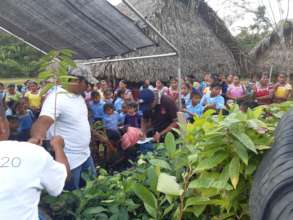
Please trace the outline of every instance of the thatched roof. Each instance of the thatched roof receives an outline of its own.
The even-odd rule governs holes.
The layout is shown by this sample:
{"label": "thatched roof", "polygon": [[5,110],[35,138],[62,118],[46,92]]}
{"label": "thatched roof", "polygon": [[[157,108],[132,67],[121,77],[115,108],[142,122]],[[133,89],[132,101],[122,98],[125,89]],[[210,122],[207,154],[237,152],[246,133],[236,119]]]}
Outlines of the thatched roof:
{"label": "thatched roof", "polygon": [[[202,0],[129,0],[133,5],[148,18],[148,20],[158,28],[179,50],[182,57],[182,72],[186,75],[196,72],[201,72],[205,71],[218,72],[222,71],[227,72],[234,72],[239,70],[242,65],[241,52],[235,40],[223,22],[211,8]],[[177,72],[177,62],[176,58],[165,58],[165,59],[142,61],[114,63],[114,64],[93,65],[92,69],[96,77],[123,78],[132,81],[140,81],[144,79],[155,79],[168,80],[170,76],[176,76]],[[149,55],[170,52],[170,50],[154,33],[144,26],[145,33],[153,39],[157,43],[157,47],[148,48],[138,52],[131,54],[127,56]],[[143,27],[142,22],[122,4],[117,8],[137,22],[140,27]]]}
{"label": "thatched roof", "polygon": [[254,65],[255,70],[260,71],[268,71],[272,66],[275,71],[284,71],[293,73],[293,20],[289,20],[287,21],[283,21],[278,25],[277,29],[267,36],[253,48],[249,55],[254,62],[255,66]]}

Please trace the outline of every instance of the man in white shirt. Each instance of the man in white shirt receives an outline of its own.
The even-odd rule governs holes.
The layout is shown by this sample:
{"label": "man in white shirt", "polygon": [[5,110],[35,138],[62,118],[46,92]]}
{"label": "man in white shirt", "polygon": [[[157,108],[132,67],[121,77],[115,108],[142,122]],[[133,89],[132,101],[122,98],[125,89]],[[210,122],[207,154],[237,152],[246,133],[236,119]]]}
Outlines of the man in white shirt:
{"label": "man in white shirt", "polygon": [[55,135],[59,135],[63,137],[65,142],[65,146],[64,151],[69,161],[71,172],[71,178],[66,185],[65,189],[70,190],[79,189],[82,185],[82,181],[81,176],[82,172],[89,172],[92,176],[96,176],[96,172],[93,160],[90,154],[90,150],[89,146],[91,138],[91,132],[88,117],[88,110],[84,99],[82,95],[87,88],[88,82],[90,82],[90,73],[84,68],[79,67],[70,71],[69,75],[76,77],[69,80],[67,91],[61,88],[56,89],[56,91],[51,93],[46,99],[43,105],[39,118],[33,126],[31,134],[32,138],[31,141],[36,144],[41,144],[46,137],[51,137]]}
{"label": "man in white shirt", "polygon": [[51,142],[51,145],[55,155],[55,161],[50,154],[41,147],[27,142],[7,141],[9,134],[9,125],[5,117],[4,110],[0,105],[0,174],[1,178],[0,189],[0,220],[39,220],[38,209],[38,204],[40,199],[41,191],[46,190],[51,196],[57,196],[62,192],[68,172],[70,172],[69,165],[63,150],[64,143],[62,137],[54,137]]}

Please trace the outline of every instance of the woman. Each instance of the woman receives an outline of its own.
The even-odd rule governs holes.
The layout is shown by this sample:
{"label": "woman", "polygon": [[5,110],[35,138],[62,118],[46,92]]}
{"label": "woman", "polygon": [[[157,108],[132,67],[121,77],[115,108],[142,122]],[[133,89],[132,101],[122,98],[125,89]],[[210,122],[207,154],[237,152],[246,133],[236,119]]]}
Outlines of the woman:
{"label": "woman", "polygon": [[275,103],[279,103],[287,101],[291,94],[292,90],[292,86],[291,84],[287,82],[287,75],[284,73],[279,73],[278,76],[277,82],[274,87],[274,98],[273,98]]}
{"label": "woman", "polygon": [[227,97],[230,102],[234,102],[239,103],[239,101],[243,101],[246,97],[246,89],[244,85],[240,82],[240,80],[239,76],[234,76],[233,78],[233,82],[229,87],[227,93]]}
{"label": "woman", "polygon": [[129,101],[133,101],[133,96],[131,90],[127,88],[127,82],[125,80],[121,80],[119,83],[118,87],[115,92],[115,96],[117,95],[119,90],[124,90],[125,92],[125,100]]}
{"label": "woman", "polygon": [[164,94],[167,92],[168,88],[165,86],[164,85],[160,80],[156,80],[155,86],[155,90],[157,90],[160,95]]}
{"label": "woman", "polygon": [[171,79],[170,86],[168,90],[167,90],[165,95],[169,96],[170,97],[176,102],[177,102],[179,97],[178,86],[178,80],[176,79]]}
{"label": "woman", "polygon": [[255,100],[258,105],[267,105],[272,103],[273,91],[273,89],[271,85],[269,85],[269,78],[268,74],[263,74],[260,79],[258,84],[257,82],[254,87]]}

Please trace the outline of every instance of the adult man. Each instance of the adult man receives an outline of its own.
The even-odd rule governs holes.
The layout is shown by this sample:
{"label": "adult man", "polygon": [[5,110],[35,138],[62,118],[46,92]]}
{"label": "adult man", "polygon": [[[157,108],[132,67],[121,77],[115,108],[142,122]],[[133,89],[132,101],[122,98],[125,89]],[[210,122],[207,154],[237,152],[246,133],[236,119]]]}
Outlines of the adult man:
{"label": "adult man", "polygon": [[25,142],[7,141],[9,134],[9,125],[5,117],[4,110],[0,105],[0,174],[1,178],[0,191],[0,219],[11,220],[38,220],[38,204],[40,199],[41,191],[45,190],[53,196],[57,196],[62,192],[67,174],[70,171],[68,162],[63,150],[64,143],[62,137],[54,137],[50,143],[55,154],[55,162],[53,159],[42,147],[29,143]]}
{"label": "adult man", "polygon": [[68,75],[75,76],[69,81],[67,90],[60,88],[50,94],[46,99],[43,105],[39,118],[33,126],[31,133],[32,141],[37,144],[41,144],[46,137],[46,132],[48,137],[56,134],[64,137],[65,145],[64,151],[69,161],[71,172],[71,179],[66,185],[65,189],[72,190],[79,188],[81,185],[81,173],[87,171],[92,175],[96,175],[96,172],[93,160],[90,154],[90,150],[89,146],[91,138],[91,132],[88,117],[88,110],[84,99],[81,94],[87,89],[88,83],[91,79],[90,73],[85,68],[79,67],[70,71]]}
{"label": "adult man", "polygon": [[143,118],[141,127],[145,135],[149,129],[152,129],[153,137],[155,142],[160,142],[165,135],[173,129],[177,127],[177,115],[178,109],[173,99],[165,95],[161,95],[157,90],[152,91],[148,89],[141,90],[140,97],[141,103],[140,108],[143,112]]}

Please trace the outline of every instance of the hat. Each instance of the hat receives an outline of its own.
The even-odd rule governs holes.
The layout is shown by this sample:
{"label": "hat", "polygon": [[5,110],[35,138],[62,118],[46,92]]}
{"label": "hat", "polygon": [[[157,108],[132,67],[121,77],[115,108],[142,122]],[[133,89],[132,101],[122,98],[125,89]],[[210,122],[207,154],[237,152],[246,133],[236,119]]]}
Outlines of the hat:
{"label": "hat", "polygon": [[75,76],[78,77],[82,77],[89,83],[94,84],[98,83],[98,80],[95,78],[93,76],[89,68],[83,65],[79,64],[76,68],[72,69],[69,70],[69,75]]}
{"label": "hat", "polygon": [[155,99],[155,95],[153,91],[148,89],[144,89],[140,92],[139,97],[139,104],[140,102],[139,108],[141,112],[142,110],[142,114],[143,113],[148,110],[150,105]]}
{"label": "hat", "polygon": [[151,104],[154,100],[155,99],[155,95],[153,91],[149,89],[144,89],[140,92],[139,97],[139,103],[142,104]]}

